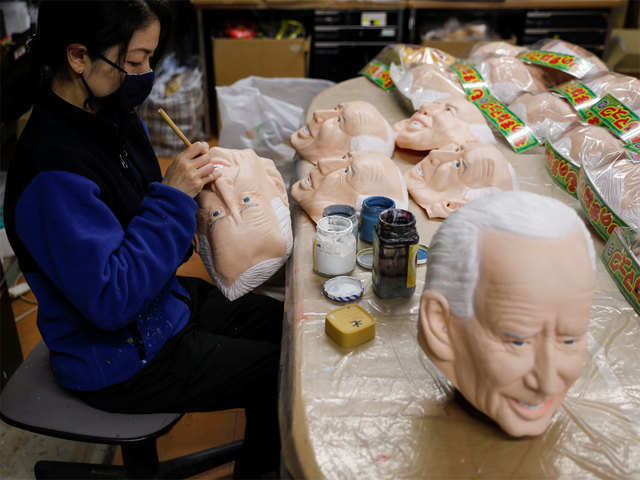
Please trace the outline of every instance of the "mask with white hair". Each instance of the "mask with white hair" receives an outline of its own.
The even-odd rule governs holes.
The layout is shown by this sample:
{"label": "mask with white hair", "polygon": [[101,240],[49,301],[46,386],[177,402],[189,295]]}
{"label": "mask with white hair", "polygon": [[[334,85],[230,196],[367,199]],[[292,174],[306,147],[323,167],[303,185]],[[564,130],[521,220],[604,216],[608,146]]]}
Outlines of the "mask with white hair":
{"label": "mask with white hair", "polygon": [[477,107],[464,98],[454,98],[449,100],[422,104],[418,110],[409,118],[396,123],[393,127],[396,134],[396,143],[397,147],[418,151],[426,151],[443,147],[450,144],[462,144],[471,142],[490,143],[495,143],[494,136]]}
{"label": "mask with white hair", "polygon": [[574,209],[555,199],[521,191],[504,192],[477,200],[462,207],[443,222],[430,243],[425,288],[421,299],[418,340],[427,355],[471,405],[493,420],[508,434],[514,436],[539,435],[546,430],[572,384],[582,373],[587,347],[587,333],[595,284],[595,253],[590,234]]}
{"label": "mask with white hair", "polygon": [[332,110],[317,110],[313,114],[310,122],[293,134],[290,139],[292,145],[301,157],[315,164],[322,158],[339,157],[349,152],[362,151],[376,151],[388,156],[393,154],[395,136],[388,122],[372,104],[362,101],[343,102]]}
{"label": "mask with white hair", "polygon": [[197,217],[197,249],[209,274],[223,294],[232,301],[251,291],[273,276],[286,261],[291,253],[293,242],[290,215],[286,190],[282,177],[271,160],[257,156],[253,150],[234,150],[215,147],[211,158],[222,173],[221,177],[204,188],[197,198],[199,207]]}
{"label": "mask with white hair", "polygon": [[415,202],[425,210],[429,218],[444,218],[463,205],[477,198],[506,190],[517,190],[518,186],[514,170],[499,150],[493,145],[474,143],[460,145],[452,144],[430,152],[423,160],[405,173],[405,180],[408,190]]}
{"label": "mask with white hair", "polygon": [[322,217],[323,210],[328,206],[336,204],[344,204],[352,206],[357,210],[361,209],[362,202],[366,197],[379,195],[391,198],[395,201],[398,208],[408,208],[408,196],[406,187],[401,173],[393,160],[384,154],[377,152],[360,151],[350,153],[341,157],[321,159],[308,175],[291,186],[291,195],[315,223]]}

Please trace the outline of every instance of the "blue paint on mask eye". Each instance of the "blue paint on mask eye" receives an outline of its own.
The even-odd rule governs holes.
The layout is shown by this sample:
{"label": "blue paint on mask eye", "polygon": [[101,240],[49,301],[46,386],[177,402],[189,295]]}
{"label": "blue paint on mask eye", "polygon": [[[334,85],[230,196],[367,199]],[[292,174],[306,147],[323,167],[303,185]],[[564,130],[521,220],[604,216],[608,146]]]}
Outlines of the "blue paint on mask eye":
{"label": "blue paint on mask eye", "polygon": [[517,340],[512,342],[513,344],[518,346],[522,346],[524,345],[524,341],[517,341]]}
{"label": "blue paint on mask eye", "polygon": [[215,217],[219,216],[220,212],[219,211],[215,211],[212,216]]}
{"label": "blue paint on mask eye", "polygon": [[574,340],[572,339],[570,340],[565,340],[564,343],[568,345],[570,345],[574,343]]}
{"label": "blue paint on mask eye", "polygon": [[244,197],[243,200],[244,203],[248,203],[250,201],[250,197]]}
{"label": "blue paint on mask eye", "polygon": [[459,168],[460,166],[460,162],[456,162],[456,167]]}

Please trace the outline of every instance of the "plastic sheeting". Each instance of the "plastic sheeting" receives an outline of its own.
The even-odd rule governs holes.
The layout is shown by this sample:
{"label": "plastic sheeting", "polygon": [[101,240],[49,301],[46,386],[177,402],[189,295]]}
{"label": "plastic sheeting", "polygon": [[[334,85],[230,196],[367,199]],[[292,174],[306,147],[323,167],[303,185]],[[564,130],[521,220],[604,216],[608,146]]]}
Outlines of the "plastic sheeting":
{"label": "plastic sheeting", "polygon": [[[581,155],[582,167],[589,180],[609,207],[615,213],[631,227],[640,230],[640,172],[638,160],[634,154],[623,148],[613,149],[603,147],[603,142],[590,137],[593,148],[584,150]],[[599,155],[593,153],[593,149],[599,149],[603,153]]]}
{"label": "plastic sheeting", "polygon": [[524,93],[509,105],[509,109],[513,112],[531,128],[534,134],[540,140],[546,140],[555,138],[567,130],[572,124],[581,120],[574,108],[564,99],[559,95],[549,92],[537,93],[539,94]]}
{"label": "plastic sheeting", "polygon": [[[455,394],[453,389],[420,349],[416,340],[419,296],[424,284],[425,266],[419,266],[416,294],[408,300],[380,300],[371,293],[371,272],[357,267],[353,275],[365,281],[365,294],[358,303],[376,318],[376,339],[352,349],[341,349],[324,334],[325,313],[341,306],[321,296],[322,277],[313,274],[311,250],[313,224],[300,209],[295,214],[295,241],[293,259],[288,266],[285,335],[280,413],[285,465],[294,477],[344,479],[459,478],[640,478],[640,350],[636,346],[640,332],[640,322],[599,261],[597,275],[597,286],[589,331],[589,353],[584,374],[572,387],[548,430],[538,437],[515,439],[507,436],[497,426],[474,413]],[[392,97],[362,77],[344,82],[318,95],[308,111],[332,107],[341,101],[370,100],[392,124],[405,116]],[[514,154],[502,140],[500,147],[517,172],[521,189],[558,198],[581,212],[578,201],[554,185],[546,171],[541,147],[532,154]],[[410,208],[416,216],[421,242],[428,244],[440,221],[429,221],[422,210],[411,201]],[[422,158],[402,151],[394,157],[403,172]],[[308,162],[298,162],[300,176],[310,168]],[[593,233],[598,254],[604,243]]]}

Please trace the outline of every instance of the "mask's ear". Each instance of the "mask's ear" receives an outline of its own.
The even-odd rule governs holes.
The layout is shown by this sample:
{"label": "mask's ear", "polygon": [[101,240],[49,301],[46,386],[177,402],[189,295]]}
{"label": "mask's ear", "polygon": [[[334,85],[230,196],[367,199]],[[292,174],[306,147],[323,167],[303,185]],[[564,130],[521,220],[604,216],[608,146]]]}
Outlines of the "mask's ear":
{"label": "mask's ear", "polygon": [[419,318],[419,327],[418,337],[422,347],[429,354],[434,356],[433,360],[439,361],[450,362],[454,360],[454,351],[451,343],[450,336],[451,330],[448,324],[452,318],[449,305],[447,299],[438,292],[428,290],[423,293],[421,298]]}
{"label": "mask's ear", "polygon": [[456,210],[462,207],[467,202],[461,201],[452,200],[450,201],[442,201],[429,205],[425,209],[429,218],[446,218],[452,213]]}

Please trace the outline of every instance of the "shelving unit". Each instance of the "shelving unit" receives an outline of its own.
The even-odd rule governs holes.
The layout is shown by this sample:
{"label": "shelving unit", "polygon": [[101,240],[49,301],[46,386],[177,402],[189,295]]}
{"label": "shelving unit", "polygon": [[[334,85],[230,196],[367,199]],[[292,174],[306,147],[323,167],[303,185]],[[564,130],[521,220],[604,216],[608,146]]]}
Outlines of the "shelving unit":
{"label": "shelving unit", "polygon": [[[191,0],[197,12],[200,47],[207,83],[208,102],[213,101],[206,120],[207,134],[215,130],[215,92],[213,82],[213,67],[210,36],[214,23],[227,15],[255,14],[263,17],[268,10],[268,17],[295,18],[304,23],[311,38],[310,76],[338,81],[352,77],[387,44],[400,42],[420,43],[420,29],[428,22],[444,22],[449,16],[457,16],[463,19],[481,19],[503,38],[516,38],[519,44],[530,44],[542,38],[557,37],[575,43],[601,55],[611,29],[623,27],[628,0],[559,0],[427,1],[415,0],[391,2],[314,1],[264,0]],[[385,15],[385,25],[362,25],[362,14],[374,12]]]}

